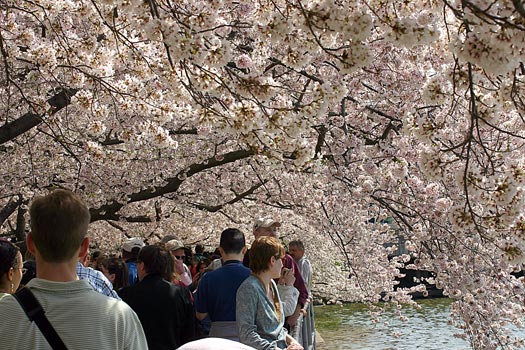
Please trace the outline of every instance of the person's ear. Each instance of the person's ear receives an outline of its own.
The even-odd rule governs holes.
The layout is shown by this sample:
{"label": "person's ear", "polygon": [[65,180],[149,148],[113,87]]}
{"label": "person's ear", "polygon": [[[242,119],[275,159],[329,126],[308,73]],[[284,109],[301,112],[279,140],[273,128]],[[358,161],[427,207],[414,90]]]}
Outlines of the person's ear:
{"label": "person's ear", "polygon": [[245,245],[242,250],[241,253],[244,255],[247,253],[248,247]]}
{"label": "person's ear", "polygon": [[13,278],[14,274],[14,270],[15,270],[12,266],[7,273],[7,278],[9,282],[12,282],[14,277]]}
{"label": "person's ear", "polygon": [[145,273],[145,269],[144,262],[140,261],[138,261],[136,265],[137,268],[137,272],[140,279]]}
{"label": "person's ear", "polygon": [[33,234],[29,233],[26,238],[26,246],[30,253],[34,256],[36,256],[36,248],[33,240],[32,235]]}
{"label": "person's ear", "polygon": [[89,238],[85,236],[81,243],[80,248],[78,255],[83,261],[88,253],[89,247]]}

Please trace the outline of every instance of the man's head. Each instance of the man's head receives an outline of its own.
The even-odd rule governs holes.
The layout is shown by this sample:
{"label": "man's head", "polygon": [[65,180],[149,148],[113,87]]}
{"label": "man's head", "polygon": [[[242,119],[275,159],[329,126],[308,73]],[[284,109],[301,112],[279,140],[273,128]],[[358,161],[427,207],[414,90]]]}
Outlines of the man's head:
{"label": "man's head", "polygon": [[225,254],[237,254],[244,253],[245,243],[245,238],[243,233],[239,230],[235,228],[228,228],[221,233],[220,242],[220,247]]}
{"label": "man's head", "polygon": [[145,276],[149,274],[160,274],[165,280],[171,281],[174,270],[174,261],[169,251],[162,244],[158,245],[152,245],[144,246],[139,252],[137,260],[137,270],[140,281]]}
{"label": "man's head", "polygon": [[175,259],[180,260],[184,260],[185,254],[184,244],[181,241],[174,239],[166,243],[166,249],[172,254]]}
{"label": "man's head", "polygon": [[260,237],[267,236],[276,237],[277,228],[281,226],[281,223],[269,217],[261,218],[255,220],[254,225],[254,235],[256,239]]}
{"label": "man's head", "polygon": [[130,238],[123,243],[122,247],[123,257],[125,260],[137,258],[139,252],[141,248],[145,246],[145,244],[143,240],[139,238],[135,237],[136,238]]}
{"label": "man's head", "polygon": [[195,254],[203,254],[204,252],[204,246],[201,244],[197,244],[195,247]]}
{"label": "man's head", "polygon": [[295,259],[293,260],[298,260],[302,258],[304,255],[304,246],[301,240],[294,240],[289,243],[289,254]]}
{"label": "man's head", "polygon": [[[90,220],[90,214],[88,208],[78,195],[70,191],[58,189],[45,196],[34,199],[30,208],[31,231],[29,240],[31,240],[42,259],[47,262],[56,263],[64,262],[76,256],[85,238]],[[32,248],[32,243],[27,245]]]}
{"label": "man's head", "polygon": [[168,235],[164,236],[161,240],[160,243],[165,244],[171,240],[178,240],[178,237],[175,235]]}

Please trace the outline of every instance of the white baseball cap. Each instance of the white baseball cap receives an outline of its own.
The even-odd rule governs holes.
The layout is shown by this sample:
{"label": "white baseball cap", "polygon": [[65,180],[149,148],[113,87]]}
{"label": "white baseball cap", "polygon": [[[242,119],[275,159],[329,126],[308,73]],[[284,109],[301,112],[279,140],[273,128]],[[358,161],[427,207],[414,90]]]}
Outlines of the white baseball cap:
{"label": "white baseball cap", "polygon": [[122,249],[127,252],[132,253],[134,248],[136,248],[140,249],[145,246],[145,244],[143,240],[139,238],[135,237],[136,238],[131,238],[124,242],[122,246]]}
{"label": "white baseball cap", "polygon": [[259,218],[255,220],[254,225],[254,230],[256,230],[259,228],[266,228],[274,226],[276,227],[280,227],[281,225],[281,223],[280,222],[273,219],[274,218],[267,217],[263,217],[265,218]]}

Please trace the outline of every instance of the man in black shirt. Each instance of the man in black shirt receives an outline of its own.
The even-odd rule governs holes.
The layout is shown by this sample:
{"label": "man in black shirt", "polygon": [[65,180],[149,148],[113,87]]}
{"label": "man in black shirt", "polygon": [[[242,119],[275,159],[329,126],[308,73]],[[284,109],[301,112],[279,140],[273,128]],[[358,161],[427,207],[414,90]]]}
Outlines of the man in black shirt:
{"label": "man in black shirt", "polygon": [[118,293],[121,297],[137,314],[142,324],[147,340],[149,348],[159,350],[168,349],[172,350],[186,343],[195,339],[195,320],[194,311],[189,292],[186,288],[173,284],[167,280],[172,276],[174,268],[174,260],[170,252],[162,246],[156,245],[142,247],[139,253],[137,261],[137,269],[140,281],[135,285],[123,289]]}

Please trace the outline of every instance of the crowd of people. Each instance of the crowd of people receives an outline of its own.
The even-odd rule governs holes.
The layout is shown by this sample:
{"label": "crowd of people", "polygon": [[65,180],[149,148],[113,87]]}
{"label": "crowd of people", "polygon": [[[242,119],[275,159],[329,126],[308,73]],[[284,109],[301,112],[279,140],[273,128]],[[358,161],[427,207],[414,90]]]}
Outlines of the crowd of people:
{"label": "crowd of people", "polygon": [[[280,223],[270,218],[255,220],[253,232],[255,240],[248,250],[244,233],[235,228],[225,229],[220,236],[219,247],[212,253],[207,253],[202,245],[197,245],[194,252],[175,236],[169,236],[154,244],[146,244],[141,238],[131,237],[122,244],[120,255],[109,255],[96,249],[89,254],[88,226],[89,211],[81,198],[68,190],[55,190],[46,196],[35,199],[30,207],[31,229],[26,241],[29,258],[24,262],[19,247],[6,240],[0,240],[0,314],[10,316],[0,322],[0,349],[179,349],[183,350],[206,349],[278,349],[299,350],[304,348],[287,332],[296,323],[310,297],[311,267],[304,255],[304,244],[300,241],[289,242],[289,255],[276,236]],[[30,316],[41,310],[52,326],[46,327]],[[35,295],[37,306],[25,302],[26,294]],[[36,309],[28,311],[28,304]]]}

